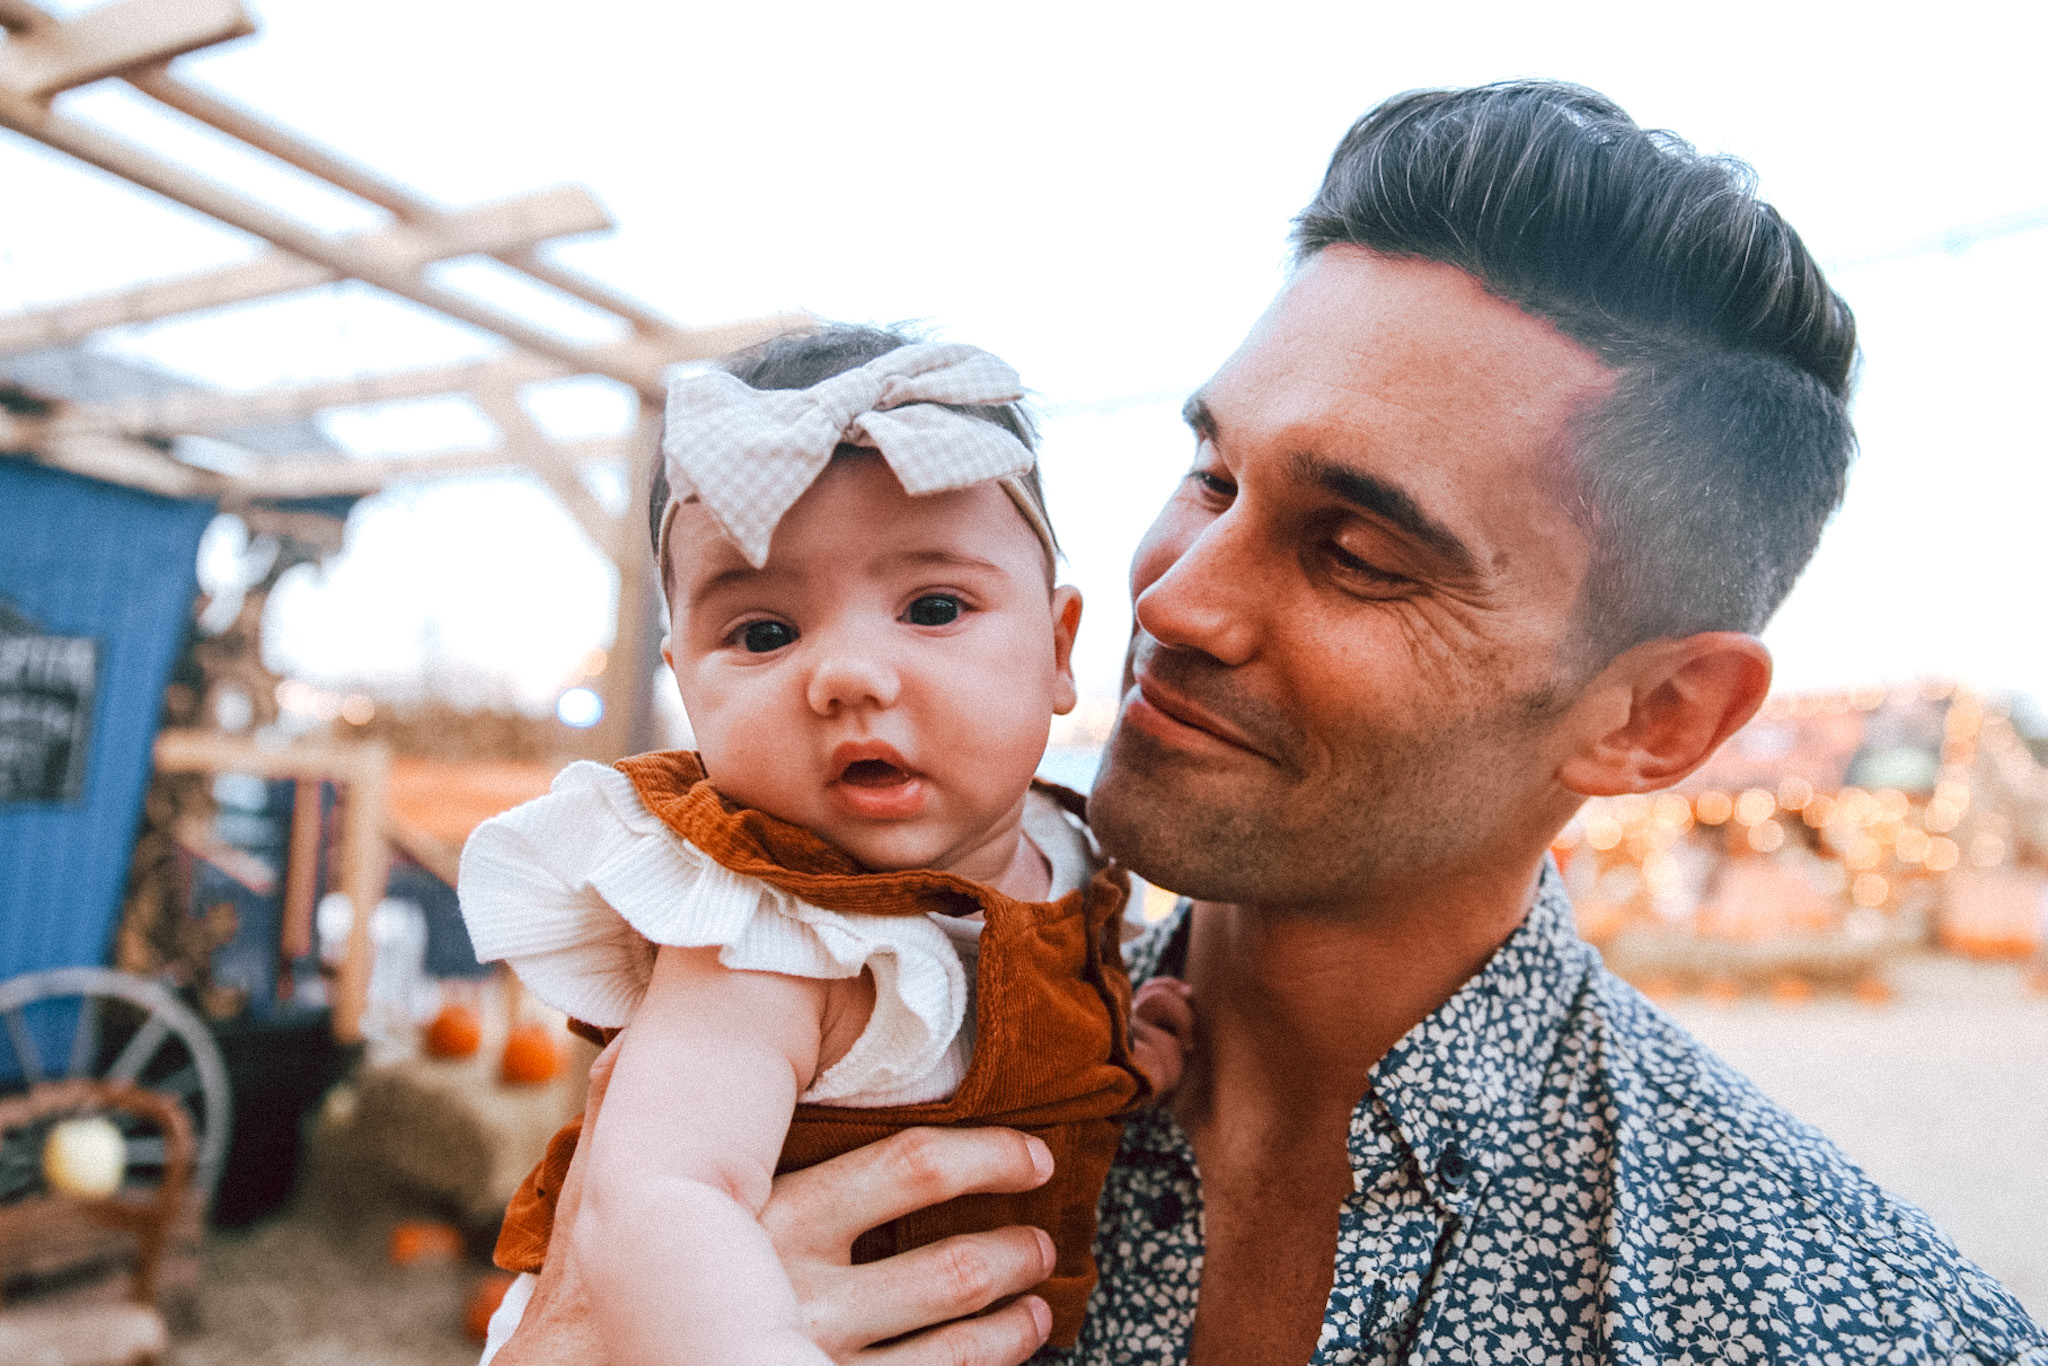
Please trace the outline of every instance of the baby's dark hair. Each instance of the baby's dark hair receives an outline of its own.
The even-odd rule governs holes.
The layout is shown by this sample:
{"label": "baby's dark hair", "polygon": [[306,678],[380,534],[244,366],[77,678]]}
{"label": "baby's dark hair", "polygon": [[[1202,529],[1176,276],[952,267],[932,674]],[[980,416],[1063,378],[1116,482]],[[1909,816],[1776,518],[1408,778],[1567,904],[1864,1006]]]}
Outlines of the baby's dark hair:
{"label": "baby's dark hair", "polygon": [[[753,388],[761,390],[804,389],[899,349],[926,340],[902,325],[889,328],[827,322],[810,331],[782,335],[720,359],[719,367]],[[1036,453],[1037,429],[1020,402],[995,405],[943,405],[966,415],[1003,428]],[[648,508],[650,536],[659,574],[666,583],[667,566],[659,563],[662,525],[672,491],[661,462],[657,459]],[[1036,464],[1017,481],[1050,531],[1051,525]],[[1054,570],[1048,557],[1048,581]]]}

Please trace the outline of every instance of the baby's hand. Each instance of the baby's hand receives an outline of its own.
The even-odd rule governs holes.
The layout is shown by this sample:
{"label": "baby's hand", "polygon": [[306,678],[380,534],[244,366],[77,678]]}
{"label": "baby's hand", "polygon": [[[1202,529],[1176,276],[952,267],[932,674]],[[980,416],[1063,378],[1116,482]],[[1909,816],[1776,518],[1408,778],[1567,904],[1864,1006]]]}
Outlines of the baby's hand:
{"label": "baby's hand", "polygon": [[1156,1097],[1161,1099],[1178,1087],[1185,1060],[1195,1043],[1195,1019],[1191,1004],[1191,989],[1187,983],[1170,977],[1155,977],[1138,987],[1134,997],[1131,1030],[1132,1053],[1139,1068],[1151,1083]]}

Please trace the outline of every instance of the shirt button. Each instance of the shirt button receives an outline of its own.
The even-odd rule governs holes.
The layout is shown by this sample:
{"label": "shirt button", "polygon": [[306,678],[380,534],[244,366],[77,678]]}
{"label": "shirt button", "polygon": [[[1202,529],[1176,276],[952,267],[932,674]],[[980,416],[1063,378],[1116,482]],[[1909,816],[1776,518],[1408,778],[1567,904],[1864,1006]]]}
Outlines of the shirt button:
{"label": "shirt button", "polygon": [[1438,1158],[1435,1170],[1439,1179],[1446,1186],[1455,1190],[1463,1185],[1469,1171],[1469,1163],[1455,1140],[1446,1146]]}

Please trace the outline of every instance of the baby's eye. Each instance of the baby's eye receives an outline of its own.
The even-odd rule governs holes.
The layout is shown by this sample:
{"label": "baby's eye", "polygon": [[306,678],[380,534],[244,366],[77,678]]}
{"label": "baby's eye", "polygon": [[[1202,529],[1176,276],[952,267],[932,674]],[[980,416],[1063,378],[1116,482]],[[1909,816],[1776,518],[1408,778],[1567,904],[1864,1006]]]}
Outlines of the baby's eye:
{"label": "baby's eye", "polygon": [[786,623],[770,620],[762,620],[746,624],[738,633],[739,641],[747,651],[755,653],[772,652],[792,643],[797,639],[796,631]]}
{"label": "baby's eye", "polygon": [[948,594],[927,594],[913,601],[906,614],[906,620],[911,624],[921,626],[941,626],[952,623],[960,614],[961,604],[958,598]]}

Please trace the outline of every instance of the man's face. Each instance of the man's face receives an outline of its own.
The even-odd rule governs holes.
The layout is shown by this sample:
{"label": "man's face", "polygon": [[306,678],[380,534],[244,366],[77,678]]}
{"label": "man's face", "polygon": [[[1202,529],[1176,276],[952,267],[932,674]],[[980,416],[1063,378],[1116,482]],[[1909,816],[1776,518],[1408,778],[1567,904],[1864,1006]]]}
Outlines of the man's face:
{"label": "man's face", "polygon": [[1604,393],[1611,376],[1588,352],[1454,268],[1336,247],[1303,265],[1237,353],[1188,405],[1198,444],[1193,466],[1138,550],[1131,573],[1137,616],[1122,711],[1090,804],[1090,820],[1110,850],[1151,881],[1200,898],[1334,912],[1375,890],[1493,858],[1530,856],[1573,801],[1556,784],[1551,726],[1575,686],[1561,664],[1590,547],[1569,515],[1568,423],[1582,405]]}

